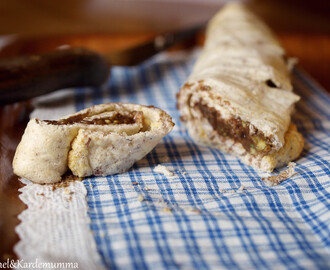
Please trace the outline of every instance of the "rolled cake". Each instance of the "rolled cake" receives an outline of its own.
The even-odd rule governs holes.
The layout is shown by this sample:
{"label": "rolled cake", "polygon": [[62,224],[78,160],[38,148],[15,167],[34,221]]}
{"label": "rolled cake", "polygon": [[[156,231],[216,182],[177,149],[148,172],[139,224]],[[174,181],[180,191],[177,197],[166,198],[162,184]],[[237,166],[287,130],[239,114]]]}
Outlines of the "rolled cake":
{"label": "rolled cake", "polygon": [[171,131],[174,125],[170,116],[160,109],[150,106],[144,106],[135,104],[115,103],[108,103],[89,108],[55,121],[34,119],[30,120],[20,143],[17,148],[13,162],[14,173],[19,176],[24,177],[36,183],[50,183],[59,182],[63,174],[70,169],[75,176],[84,177],[92,175],[103,176],[110,175],[127,171],[134,163],[142,158],[153,149],[164,136]]}
{"label": "rolled cake", "polygon": [[205,45],[193,68],[192,73],[180,90],[177,97],[177,104],[181,115],[181,119],[185,124],[191,137],[197,141],[216,148],[239,157],[241,161],[259,170],[271,172],[274,168],[286,165],[292,160],[298,157],[303,147],[303,138],[291,121],[291,115],[295,104],[300,97],[293,93],[290,78],[290,63],[285,56],[285,52],[281,47],[267,26],[241,4],[229,4],[219,11],[207,26]]}

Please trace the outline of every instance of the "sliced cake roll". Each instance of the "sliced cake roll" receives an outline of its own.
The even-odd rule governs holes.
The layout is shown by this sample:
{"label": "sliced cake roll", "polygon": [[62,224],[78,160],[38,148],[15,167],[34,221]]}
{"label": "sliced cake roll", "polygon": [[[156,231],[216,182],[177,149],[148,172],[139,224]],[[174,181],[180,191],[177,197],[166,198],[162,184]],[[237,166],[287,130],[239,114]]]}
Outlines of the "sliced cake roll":
{"label": "sliced cake roll", "polygon": [[153,149],[164,136],[171,131],[174,125],[170,116],[158,108],[133,104],[115,103],[109,103],[95,106],[81,111],[55,121],[34,119],[30,120],[20,143],[17,148],[13,162],[14,173],[37,183],[52,183],[60,181],[63,174],[70,169],[75,176],[84,177],[92,175],[103,176],[110,175],[127,171],[134,163],[142,158]]}
{"label": "sliced cake roll", "polygon": [[225,7],[210,21],[207,29],[205,45],[193,68],[192,72],[178,94],[177,99],[178,109],[191,137],[197,141],[203,143],[239,157],[243,162],[263,171],[271,171],[276,167],[286,165],[290,161],[298,157],[303,147],[303,138],[291,122],[291,115],[295,104],[300,98],[293,92],[290,77],[290,64],[285,57],[285,53],[268,28],[259,19],[240,4],[230,4]]}

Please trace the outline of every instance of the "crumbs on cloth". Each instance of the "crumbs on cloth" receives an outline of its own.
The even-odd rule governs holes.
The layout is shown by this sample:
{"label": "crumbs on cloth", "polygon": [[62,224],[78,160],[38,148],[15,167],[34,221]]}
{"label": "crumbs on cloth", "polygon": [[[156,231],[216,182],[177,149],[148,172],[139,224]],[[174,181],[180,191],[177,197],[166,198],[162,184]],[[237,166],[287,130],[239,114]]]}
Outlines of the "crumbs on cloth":
{"label": "crumbs on cloth", "polygon": [[295,174],[295,168],[296,164],[294,162],[290,162],[288,165],[288,169],[284,171],[277,175],[273,175],[266,177],[262,178],[261,180],[265,182],[265,183],[269,185],[274,186],[278,185],[285,180],[291,177]]}
{"label": "crumbs on cloth", "polygon": [[156,166],[153,171],[159,173],[166,175],[164,176],[173,177],[174,175],[174,173],[168,169],[168,168],[163,165],[160,165],[160,164]]}

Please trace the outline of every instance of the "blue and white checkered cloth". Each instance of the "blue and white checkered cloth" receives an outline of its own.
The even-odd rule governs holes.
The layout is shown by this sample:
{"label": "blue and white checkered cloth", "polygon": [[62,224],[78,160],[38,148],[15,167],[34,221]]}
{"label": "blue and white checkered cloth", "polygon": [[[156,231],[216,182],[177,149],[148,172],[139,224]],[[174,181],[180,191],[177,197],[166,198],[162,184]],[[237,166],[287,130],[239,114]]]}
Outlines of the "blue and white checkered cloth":
{"label": "blue and white checkered cloth", "polygon": [[[196,54],[185,53],[171,56],[163,54],[139,66],[131,68],[113,67],[110,81],[106,87],[95,89],[77,89],[75,94],[77,110],[96,104],[108,102],[129,102],[160,107],[172,116],[176,124],[174,130],[161,141],[153,151],[126,173],[105,177],[89,178],[84,181],[88,194],[89,215],[97,246],[105,266],[110,269],[330,269],[330,130],[330,96],[302,72],[296,69],[293,80],[296,92],[303,98],[297,105],[293,120],[305,139],[305,148],[296,165],[297,174],[275,187],[271,187],[260,180],[260,174],[252,168],[243,164],[236,158],[214,149],[196,144],[189,136],[180,122],[176,104],[175,95],[190,73]],[[173,178],[152,171],[160,163],[175,173]]]}

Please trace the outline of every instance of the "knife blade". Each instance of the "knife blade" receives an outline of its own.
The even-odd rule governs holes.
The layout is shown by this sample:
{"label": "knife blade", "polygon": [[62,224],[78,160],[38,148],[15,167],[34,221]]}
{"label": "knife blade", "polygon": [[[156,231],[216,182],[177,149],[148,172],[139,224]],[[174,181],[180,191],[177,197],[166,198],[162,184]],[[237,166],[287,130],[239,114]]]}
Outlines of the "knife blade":
{"label": "knife blade", "polygon": [[205,24],[200,24],[202,25],[195,26],[191,28],[180,31],[169,33],[161,34],[157,36],[152,40],[130,48],[121,51],[117,51],[113,53],[109,53],[105,55],[110,61],[112,65],[118,65],[131,66],[136,65],[146,60],[152,56],[156,54],[169,48],[174,45],[184,41],[194,36],[205,27]]}
{"label": "knife blade", "polygon": [[0,105],[4,105],[33,98],[48,93],[61,89],[76,87],[88,86],[93,87],[102,85],[110,76],[110,67],[116,65],[121,65],[130,66],[139,64],[154,55],[197,34],[205,25],[201,25],[175,32],[162,34],[147,42],[124,50],[105,54],[100,54],[94,51],[84,48],[62,48],[47,53],[19,56],[0,60]]}

